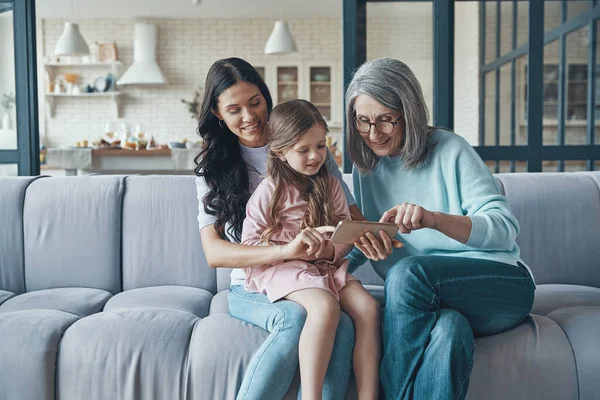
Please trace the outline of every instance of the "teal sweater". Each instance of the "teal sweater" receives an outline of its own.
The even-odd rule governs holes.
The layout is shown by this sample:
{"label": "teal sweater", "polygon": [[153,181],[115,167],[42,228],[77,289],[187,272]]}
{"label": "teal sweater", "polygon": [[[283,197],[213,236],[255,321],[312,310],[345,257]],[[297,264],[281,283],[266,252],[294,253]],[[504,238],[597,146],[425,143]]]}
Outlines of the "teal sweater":
{"label": "teal sweater", "polygon": [[[501,193],[486,165],[464,138],[444,130],[436,130],[428,141],[434,146],[423,166],[413,169],[405,169],[402,157],[381,157],[378,164],[371,174],[362,177],[355,169],[353,176],[355,200],[366,218],[371,221],[378,221],[384,212],[396,205],[406,202],[421,206],[427,210],[456,215],[466,215],[472,219],[472,230],[467,243],[463,244],[432,229],[413,230],[410,234],[399,234],[395,237],[406,245],[400,249],[394,249],[393,254],[383,261],[371,262],[380,276],[385,277],[392,266],[405,257],[416,255],[432,255],[477,258],[501,262],[514,265],[519,261],[520,250],[515,240],[519,232],[519,224],[509,208],[506,199]],[[361,252],[355,248],[348,256],[351,262],[351,272],[367,260]]]}

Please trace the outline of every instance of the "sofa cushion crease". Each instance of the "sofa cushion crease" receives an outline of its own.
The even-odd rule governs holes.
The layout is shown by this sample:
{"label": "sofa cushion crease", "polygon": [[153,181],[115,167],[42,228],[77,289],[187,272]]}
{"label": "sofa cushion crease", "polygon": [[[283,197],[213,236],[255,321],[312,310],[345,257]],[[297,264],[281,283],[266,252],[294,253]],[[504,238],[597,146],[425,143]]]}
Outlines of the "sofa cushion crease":
{"label": "sofa cushion crease", "polygon": [[112,295],[110,293],[103,290],[88,288],[55,288],[30,292],[15,296],[0,305],[0,313],[14,311],[40,309],[49,309],[67,312],[82,317],[102,311],[104,305]]}
{"label": "sofa cushion crease", "polygon": [[228,300],[228,296],[229,290],[222,290],[216,294],[212,299],[210,305],[209,315],[214,315],[221,314],[230,315]]}
{"label": "sofa cushion crease", "polygon": [[15,293],[22,293],[25,291],[24,268],[23,218],[23,209],[27,188],[37,178],[33,177],[0,177],[0,290],[3,290]]}
{"label": "sofa cushion crease", "polygon": [[600,306],[600,288],[578,285],[544,284],[546,285],[538,285],[536,289],[534,302],[531,313],[541,315],[546,315],[555,310],[566,307],[587,306]]}
{"label": "sofa cushion crease", "polygon": [[7,300],[16,295],[14,293],[2,290],[0,290],[0,305],[4,303]]}
{"label": "sofa cushion crease", "polygon": [[209,313],[209,308],[213,295],[206,290],[193,287],[166,285],[165,286],[149,287],[127,290],[112,297],[104,306],[104,310],[110,310],[130,308],[164,308],[185,311],[195,315],[200,318],[206,317]]}

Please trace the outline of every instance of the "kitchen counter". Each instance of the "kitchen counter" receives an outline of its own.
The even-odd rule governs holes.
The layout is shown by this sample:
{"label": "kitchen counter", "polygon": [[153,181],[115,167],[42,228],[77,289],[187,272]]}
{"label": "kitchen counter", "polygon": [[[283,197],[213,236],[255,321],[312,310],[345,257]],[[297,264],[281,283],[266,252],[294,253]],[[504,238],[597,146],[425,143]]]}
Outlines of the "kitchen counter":
{"label": "kitchen counter", "polygon": [[151,174],[192,174],[195,166],[193,160],[200,150],[196,148],[190,149],[161,149],[139,150],[100,148],[96,149],[71,147],[73,148],[49,148],[45,151],[46,155],[46,168],[65,169],[67,175],[98,173],[103,174],[132,174],[136,173]]}

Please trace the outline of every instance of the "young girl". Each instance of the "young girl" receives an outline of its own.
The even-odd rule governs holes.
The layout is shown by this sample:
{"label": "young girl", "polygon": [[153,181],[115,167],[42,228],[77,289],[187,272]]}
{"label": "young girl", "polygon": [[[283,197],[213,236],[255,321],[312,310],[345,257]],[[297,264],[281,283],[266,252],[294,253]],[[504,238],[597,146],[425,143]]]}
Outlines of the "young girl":
{"label": "young girl", "polygon": [[300,337],[299,352],[303,399],[320,399],[327,366],[330,359],[341,309],[350,315],[355,324],[356,338],[353,360],[359,399],[376,399],[379,389],[378,373],[380,356],[379,304],[347,270],[348,261],[342,258],[351,250],[351,245],[334,245],[321,234],[344,219],[350,219],[349,209],[340,182],[328,173],[325,163],[327,152],[326,143],[327,125],[314,105],[304,100],[294,100],[275,107],[270,117],[270,151],[267,163],[269,176],[260,183],[248,202],[242,233],[242,243],[250,245],[286,245],[300,235],[306,248],[306,256],[301,259],[286,259],[276,263],[253,266],[246,269],[245,290],[265,293],[272,303],[284,298],[297,302],[307,310],[307,318]]}

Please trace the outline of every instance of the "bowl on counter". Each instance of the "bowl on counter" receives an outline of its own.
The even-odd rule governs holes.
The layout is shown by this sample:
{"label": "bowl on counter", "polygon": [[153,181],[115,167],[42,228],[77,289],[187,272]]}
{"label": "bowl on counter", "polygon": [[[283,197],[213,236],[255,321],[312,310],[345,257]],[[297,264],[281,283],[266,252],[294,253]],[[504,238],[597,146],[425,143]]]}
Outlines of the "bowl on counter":
{"label": "bowl on counter", "polygon": [[171,148],[185,149],[186,147],[186,143],[184,142],[177,142],[173,141],[169,143]]}

